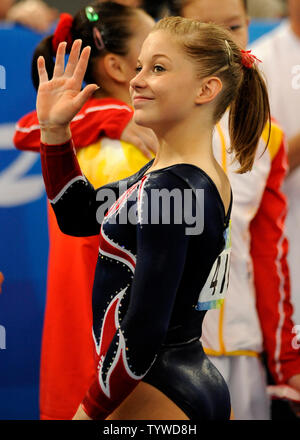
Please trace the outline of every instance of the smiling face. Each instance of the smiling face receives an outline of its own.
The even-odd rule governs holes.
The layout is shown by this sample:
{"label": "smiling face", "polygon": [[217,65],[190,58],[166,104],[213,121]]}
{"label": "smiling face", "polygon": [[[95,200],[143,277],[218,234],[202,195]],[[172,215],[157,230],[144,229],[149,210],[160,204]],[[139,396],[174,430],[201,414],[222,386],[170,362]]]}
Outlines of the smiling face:
{"label": "smiling face", "polygon": [[133,105],[135,109],[135,120],[138,124],[155,129],[163,125],[166,128],[175,123],[187,117],[195,107],[195,98],[199,87],[200,81],[197,77],[196,69],[194,63],[185,56],[179,44],[174,37],[166,31],[162,30],[156,30],[147,37],[143,45],[139,58],[137,66],[137,74],[130,84],[130,92]]}
{"label": "smiling face", "polygon": [[181,14],[183,17],[196,19],[202,22],[218,24],[226,27],[229,31],[233,40],[242,48],[246,48],[248,41],[248,28],[249,20],[242,0],[188,0],[182,8]]}

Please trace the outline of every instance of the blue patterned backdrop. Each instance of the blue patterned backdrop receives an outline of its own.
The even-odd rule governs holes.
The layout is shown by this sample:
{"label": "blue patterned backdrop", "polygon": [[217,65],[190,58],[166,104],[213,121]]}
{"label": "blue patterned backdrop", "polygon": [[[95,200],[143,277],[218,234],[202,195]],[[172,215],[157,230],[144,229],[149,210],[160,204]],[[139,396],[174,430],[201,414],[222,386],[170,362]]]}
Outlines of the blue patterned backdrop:
{"label": "blue patterned backdrop", "polygon": [[45,194],[41,174],[39,154],[18,151],[13,148],[12,141],[15,123],[20,117],[35,107],[35,92],[30,79],[31,61],[33,50],[42,36],[19,26],[2,25],[0,29],[0,61],[2,76],[0,82],[0,237],[0,270],[4,275],[3,293],[0,298],[0,419],[38,419],[38,393],[40,346],[45,298],[45,286],[48,244]]}

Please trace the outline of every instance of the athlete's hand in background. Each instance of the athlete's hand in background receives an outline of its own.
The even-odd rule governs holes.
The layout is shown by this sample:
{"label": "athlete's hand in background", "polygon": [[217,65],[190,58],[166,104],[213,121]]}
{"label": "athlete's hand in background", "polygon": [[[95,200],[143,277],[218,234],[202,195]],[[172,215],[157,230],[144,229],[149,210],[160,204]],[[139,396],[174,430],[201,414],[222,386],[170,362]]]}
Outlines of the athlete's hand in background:
{"label": "athlete's hand in background", "polygon": [[145,127],[140,126],[131,120],[127,125],[123,131],[120,139],[136,146],[144,155],[150,159],[152,159],[157,152],[158,148],[158,140],[155,134],[152,129]]}
{"label": "athlete's hand in background", "polygon": [[41,139],[43,143],[52,144],[58,144],[63,143],[70,139],[71,135],[69,125],[71,121],[85,103],[98,87],[96,84],[89,84],[81,91],[82,84],[86,70],[90,53],[90,46],[85,47],[80,54],[82,40],[75,40],[73,44],[67,65],[65,66],[65,57],[66,43],[64,42],[59,44],[56,56],[56,60],[52,79],[48,80],[48,75],[45,66],[45,61],[43,57],[39,57],[37,63],[40,82],[37,97],[36,109],[41,129]]}
{"label": "athlete's hand in background", "polygon": [[[290,386],[299,392],[300,392],[300,374],[297,374],[293,376],[288,380],[288,385]],[[295,415],[299,418],[300,418],[300,402],[290,402],[290,405]]]}

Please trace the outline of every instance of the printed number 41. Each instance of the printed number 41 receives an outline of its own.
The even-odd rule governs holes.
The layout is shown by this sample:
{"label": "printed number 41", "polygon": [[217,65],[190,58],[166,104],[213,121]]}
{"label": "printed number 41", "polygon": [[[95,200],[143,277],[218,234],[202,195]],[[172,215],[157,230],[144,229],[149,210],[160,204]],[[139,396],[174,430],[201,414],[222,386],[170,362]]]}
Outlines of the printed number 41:
{"label": "printed number 41", "polygon": [[[225,264],[222,271],[223,277],[220,273],[221,276],[219,279],[219,273],[221,265],[222,257],[223,256],[224,258],[224,254],[220,254],[217,259],[217,261],[216,268],[211,281],[210,288],[214,290],[211,293],[211,295],[214,295],[218,286],[218,283],[220,283],[220,279],[221,278],[222,279],[219,293],[220,295],[223,293],[225,284],[226,283],[226,288],[225,290],[227,290],[229,278],[228,276],[229,254],[227,253],[226,252],[225,259],[226,257]],[[227,278],[227,282],[226,282],[226,278]]]}

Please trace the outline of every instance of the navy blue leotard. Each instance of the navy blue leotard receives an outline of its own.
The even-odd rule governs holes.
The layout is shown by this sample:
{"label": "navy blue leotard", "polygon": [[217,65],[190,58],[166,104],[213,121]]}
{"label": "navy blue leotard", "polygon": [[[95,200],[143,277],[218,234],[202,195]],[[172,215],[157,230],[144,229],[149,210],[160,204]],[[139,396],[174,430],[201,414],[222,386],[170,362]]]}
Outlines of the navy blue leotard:
{"label": "navy blue leotard", "polygon": [[179,164],[148,173],[152,161],[134,175],[119,182],[115,182],[95,190],[82,174],[70,142],[58,147],[41,145],[42,167],[47,193],[62,231],[67,234],[77,236],[99,235],[99,256],[96,268],[93,290],[93,333],[97,357],[97,370],[95,378],[83,401],[84,408],[91,417],[104,419],[124,400],[141,380],[157,388],[171,399],[193,420],[227,420],[230,413],[230,401],[227,387],[222,377],[204,354],[200,341],[202,322],[208,309],[220,305],[227,287],[228,279],[230,245],[229,222],[231,206],[227,215],[215,184],[203,170],[191,164]]}

